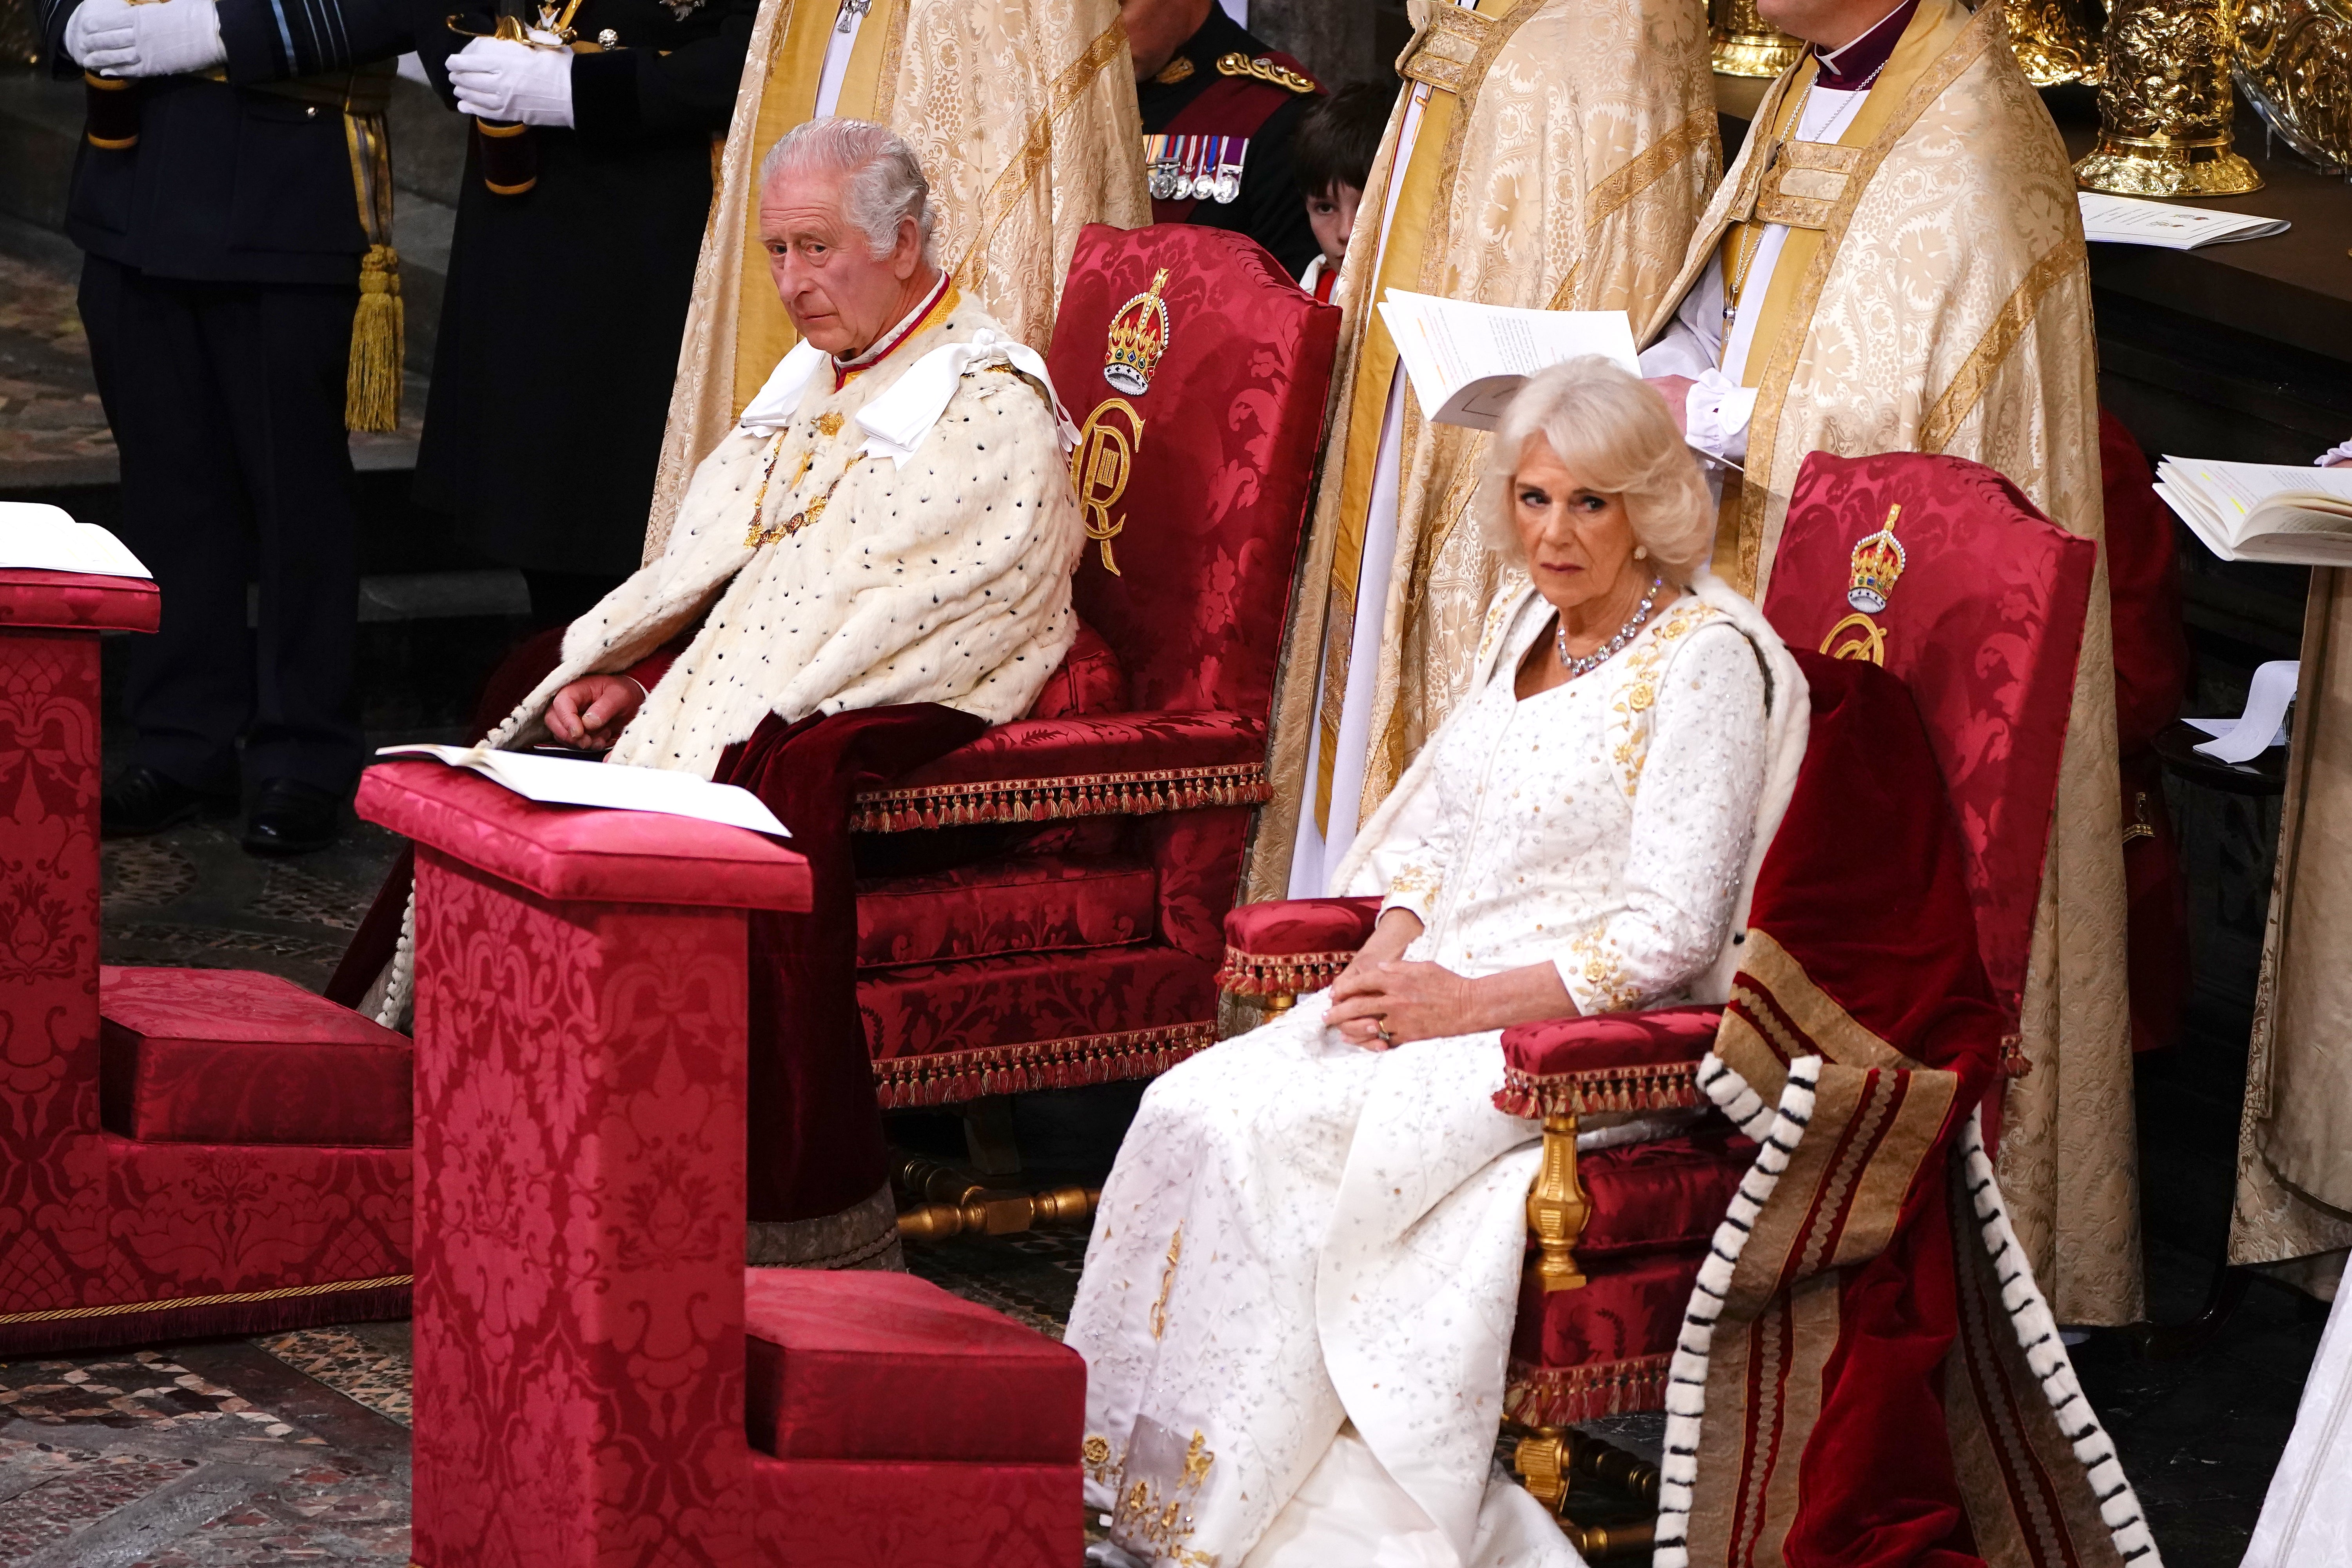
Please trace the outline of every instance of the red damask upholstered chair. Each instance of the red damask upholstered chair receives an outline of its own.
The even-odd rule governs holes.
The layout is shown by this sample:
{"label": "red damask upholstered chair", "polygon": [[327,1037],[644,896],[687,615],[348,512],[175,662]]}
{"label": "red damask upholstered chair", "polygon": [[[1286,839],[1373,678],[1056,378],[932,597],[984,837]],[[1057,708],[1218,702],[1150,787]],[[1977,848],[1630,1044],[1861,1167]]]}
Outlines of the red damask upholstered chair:
{"label": "red damask upholstered chair", "polygon": [[[1996,471],[1961,459],[1902,453],[1848,460],[1814,453],[1799,474],[1765,608],[1775,627],[1802,658],[1869,658],[1902,678],[1919,709],[1959,821],[1981,957],[2014,1032],[2096,547],[2055,527]],[[1566,1424],[1663,1406],[1667,1367],[1697,1270],[1755,1148],[1716,1118],[1687,1135],[1577,1155],[1574,1138],[1583,1115],[1704,1106],[1695,1069],[1716,1038],[1717,1008],[1679,1007],[1522,1026],[1505,1032],[1506,1081],[1496,1106],[1545,1122],[1545,1159],[1529,1195],[1531,1246],[1506,1394],[1506,1419],[1538,1434],[1520,1453],[1529,1488],[1557,1506],[1576,1447],[1557,1436]],[[1370,932],[1377,900],[1338,898],[1245,906],[1228,916],[1225,988],[1283,1006],[1297,993],[1327,985]],[[1588,1467],[1622,1466],[1598,1446],[1581,1448]],[[1582,1544],[1593,1552],[1612,1544],[1595,1531]]]}
{"label": "red damask upholstered chair", "polygon": [[882,1105],[905,1108],[1154,1074],[1213,1040],[1223,920],[1234,899],[1251,809],[1266,796],[1265,758],[1274,675],[1330,377],[1339,312],[1313,302],[1251,241],[1220,230],[1159,225],[1131,232],[1094,226],[1082,235],[1065,285],[1050,363],[1055,387],[1085,435],[1072,465],[1091,541],[1076,577],[1075,602],[1088,632],[1032,718],[1011,723],[857,801],[854,827],[867,837],[979,826],[1035,827],[980,861],[944,872],[873,877],[860,883],[858,994]]}
{"label": "red damask upholstered chair", "polygon": [[918,1561],[948,1568],[1066,1568],[1082,1552],[1079,1449],[1085,1371],[1075,1352],[908,1276],[745,1269],[747,910],[809,907],[809,869],[801,857],[757,834],[686,818],[536,805],[472,773],[424,762],[370,768],[357,809],[416,843],[416,1264],[413,1559],[423,1568],[599,1568],[617,1563],[823,1568]]}
{"label": "red damask upholstered chair", "polygon": [[411,1269],[410,1048],[407,1039],[270,975],[228,971],[100,968],[99,632],[153,630],[161,597],[150,581],[0,570],[0,1357],[186,1335],[244,1333],[407,1313]]}

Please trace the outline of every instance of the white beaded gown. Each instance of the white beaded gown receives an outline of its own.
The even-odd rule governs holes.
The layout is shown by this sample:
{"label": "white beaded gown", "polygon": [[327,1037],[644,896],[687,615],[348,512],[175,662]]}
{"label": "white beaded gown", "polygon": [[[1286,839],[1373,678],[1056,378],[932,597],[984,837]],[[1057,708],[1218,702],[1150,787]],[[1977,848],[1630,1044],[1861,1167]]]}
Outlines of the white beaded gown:
{"label": "white beaded gown", "polygon": [[[1066,1339],[1088,1363],[1087,1499],[1129,1561],[1192,1568],[1424,1568],[1578,1562],[1541,1506],[1492,1468],[1539,1126],[1492,1108],[1504,1074],[1499,1031],[1424,1040],[1377,1054],[1347,1044],[1323,1025],[1328,998],[1317,994],[1277,1020],[1200,1054],[1153,1084],[1108,1180]],[[1550,961],[1584,1013],[1680,1000],[1717,963],[1772,787],[1785,788],[1766,668],[1802,682],[1745,601],[1727,614],[1727,591],[1677,600],[1599,669],[1520,701],[1512,675],[1551,616],[1530,592],[1497,612],[1485,685],[1433,737],[1411,799],[1373,824],[1372,883],[1425,923],[1408,954],[1474,977]]]}

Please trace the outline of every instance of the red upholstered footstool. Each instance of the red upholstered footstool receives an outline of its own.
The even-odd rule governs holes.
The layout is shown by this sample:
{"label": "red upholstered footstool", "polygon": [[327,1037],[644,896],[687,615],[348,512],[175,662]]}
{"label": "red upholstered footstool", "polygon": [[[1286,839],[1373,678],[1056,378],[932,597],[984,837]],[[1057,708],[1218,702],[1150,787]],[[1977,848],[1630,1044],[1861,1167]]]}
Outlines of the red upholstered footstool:
{"label": "red upholstered footstool", "polygon": [[946,1568],[1073,1568],[1083,1552],[1080,1458],[1086,1371],[1076,1352],[911,1275],[753,1268],[745,1275],[747,1424],[762,1559],[803,1568],[908,1563]]}
{"label": "red upholstered footstool", "polygon": [[104,966],[100,972],[100,1110],[105,1131],[142,1142],[408,1147],[413,1132],[413,1050],[409,1038],[279,977],[256,972]]}

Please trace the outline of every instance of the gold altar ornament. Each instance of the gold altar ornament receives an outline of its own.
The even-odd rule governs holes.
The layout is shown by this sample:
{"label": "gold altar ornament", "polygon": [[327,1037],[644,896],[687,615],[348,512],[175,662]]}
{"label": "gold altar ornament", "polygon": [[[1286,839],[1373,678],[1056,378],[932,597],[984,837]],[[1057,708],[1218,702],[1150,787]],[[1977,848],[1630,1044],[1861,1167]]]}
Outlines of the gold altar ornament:
{"label": "gold altar ornament", "polygon": [[2039,89],[2073,82],[2095,83],[2101,79],[2101,46],[2086,19],[2081,0],[2006,0],[2007,21],[2013,51],[2027,78]]}
{"label": "gold altar ornament", "polygon": [[2352,0],[2246,0],[2238,16],[2234,53],[2235,81],[2276,135],[2301,155],[2326,165],[2352,166]]}
{"label": "gold altar ornament", "polygon": [[1776,77],[1801,59],[1806,47],[1802,41],[1780,32],[1763,20],[1755,8],[1755,0],[1715,0],[1710,33],[1713,70],[1719,75],[1767,79]]}
{"label": "gold altar ornament", "polygon": [[2095,150],[2074,166],[2083,187],[2117,195],[2162,197],[2239,195],[2260,188],[2263,181],[2248,162],[2231,149],[2232,90],[2230,72],[2236,18],[2231,0],[2116,0],[2107,23],[2099,103],[2102,130]]}

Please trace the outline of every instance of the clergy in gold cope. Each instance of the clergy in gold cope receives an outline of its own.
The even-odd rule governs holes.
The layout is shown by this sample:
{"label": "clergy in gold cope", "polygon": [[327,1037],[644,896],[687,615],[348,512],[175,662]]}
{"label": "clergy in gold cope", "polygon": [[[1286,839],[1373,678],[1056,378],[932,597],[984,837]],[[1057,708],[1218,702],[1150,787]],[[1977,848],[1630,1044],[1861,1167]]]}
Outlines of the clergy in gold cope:
{"label": "clergy in gold cope", "polygon": [[1130,54],[1114,0],[762,0],[752,31],[695,280],[645,543],[645,561],[659,557],[688,482],[797,339],[767,275],[757,222],[757,161],[784,132],[810,120],[835,116],[887,124],[910,144],[930,179],[940,261],[958,289],[1018,338],[1041,353],[1047,347],[1059,291],[1080,228],[1094,222],[1134,228],[1150,221]]}
{"label": "clergy in gold cope", "polygon": [[1489,437],[1425,421],[1399,373],[1395,348],[1372,305],[1391,288],[1510,307],[1628,310],[1638,322],[1662,304],[1720,163],[1703,8],[1677,0],[1415,0],[1418,31],[1399,64],[1406,83],[1364,191],[1335,300],[1345,310],[1333,409],[1293,624],[1287,633],[1272,737],[1273,800],[1265,808],[1246,873],[1247,897],[1319,896],[1356,833],[1461,695],[1501,570],[1465,520]]}
{"label": "clergy in gold cope", "polygon": [[[2060,525],[2095,540],[2103,535],[2095,363],[2085,250],[2068,159],[2054,125],[2011,54],[1999,5],[1970,11],[1948,0],[1759,0],[1765,19],[1813,46],[1764,95],[1745,146],[1706,210],[1666,302],[1640,331],[1644,363],[1700,449],[1726,460],[1714,566],[1739,590],[1764,601],[1792,485],[1807,454],[1948,453],[1996,468]],[[2030,1068],[2008,1086],[1999,1171],[2027,1256],[2063,1323],[2115,1324],[2142,1313],[2111,627],[2103,557],[2084,634],[2024,994],[2021,1047]]]}

